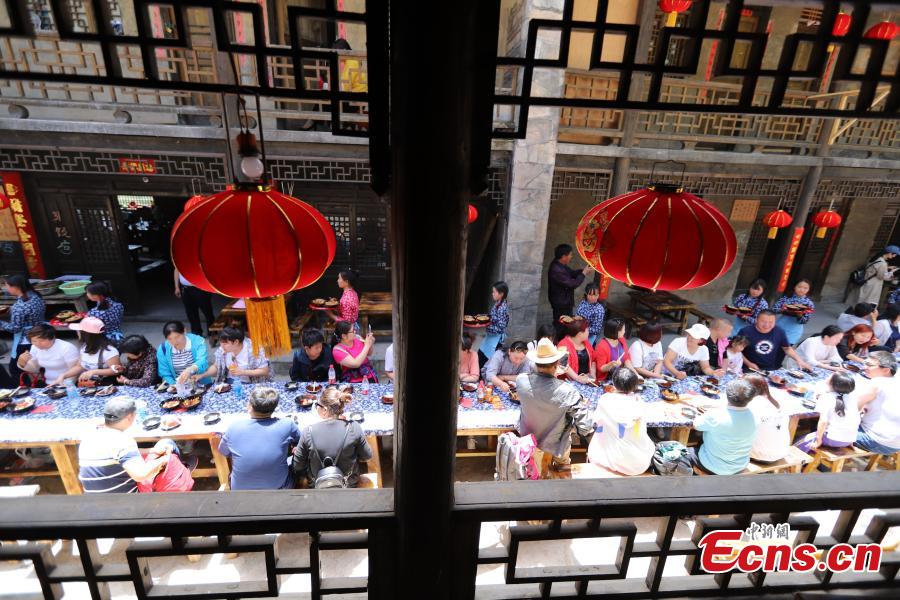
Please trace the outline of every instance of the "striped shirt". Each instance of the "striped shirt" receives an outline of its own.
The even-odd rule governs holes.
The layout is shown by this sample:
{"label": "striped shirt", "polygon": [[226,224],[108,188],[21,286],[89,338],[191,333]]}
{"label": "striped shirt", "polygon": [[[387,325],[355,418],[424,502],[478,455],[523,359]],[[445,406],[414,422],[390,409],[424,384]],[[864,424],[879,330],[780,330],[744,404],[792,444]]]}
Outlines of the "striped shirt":
{"label": "striped shirt", "polygon": [[172,363],[176,376],[181,374],[186,369],[193,364],[194,360],[192,351],[190,338],[186,338],[186,343],[183,350],[179,350],[173,347],[172,348]]}
{"label": "striped shirt", "polygon": [[121,431],[108,427],[103,427],[80,443],[78,451],[79,469],[79,478],[84,488],[85,493],[136,493],[138,484],[128,475],[125,469],[126,464],[132,461],[143,461],[135,440]]}

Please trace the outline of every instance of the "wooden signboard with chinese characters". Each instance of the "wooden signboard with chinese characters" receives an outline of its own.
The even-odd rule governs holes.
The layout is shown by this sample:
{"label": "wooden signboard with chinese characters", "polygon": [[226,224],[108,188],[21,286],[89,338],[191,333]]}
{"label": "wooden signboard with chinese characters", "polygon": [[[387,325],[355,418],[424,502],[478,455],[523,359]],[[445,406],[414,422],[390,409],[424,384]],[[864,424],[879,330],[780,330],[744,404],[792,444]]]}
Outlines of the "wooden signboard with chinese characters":
{"label": "wooden signboard with chinese characters", "polygon": [[8,209],[12,217],[27,268],[31,277],[45,279],[45,270],[42,262],[33,220],[24,193],[24,188],[19,174],[12,172],[0,172],[0,180],[2,180],[3,191],[9,203]]}
{"label": "wooden signboard with chinese characters", "polygon": [[760,202],[759,200],[739,200],[734,201],[729,219],[732,222],[754,222],[757,215]]}

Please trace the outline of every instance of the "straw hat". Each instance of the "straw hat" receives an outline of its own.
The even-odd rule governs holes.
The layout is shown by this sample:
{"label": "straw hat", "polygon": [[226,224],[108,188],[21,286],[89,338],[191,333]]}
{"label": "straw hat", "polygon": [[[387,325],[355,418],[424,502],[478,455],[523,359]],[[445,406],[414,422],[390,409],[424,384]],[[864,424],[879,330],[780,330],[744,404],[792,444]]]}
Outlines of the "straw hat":
{"label": "straw hat", "polygon": [[535,349],[527,353],[527,358],[532,362],[536,364],[551,364],[559,361],[562,357],[567,355],[567,350],[557,348],[548,338],[541,338]]}

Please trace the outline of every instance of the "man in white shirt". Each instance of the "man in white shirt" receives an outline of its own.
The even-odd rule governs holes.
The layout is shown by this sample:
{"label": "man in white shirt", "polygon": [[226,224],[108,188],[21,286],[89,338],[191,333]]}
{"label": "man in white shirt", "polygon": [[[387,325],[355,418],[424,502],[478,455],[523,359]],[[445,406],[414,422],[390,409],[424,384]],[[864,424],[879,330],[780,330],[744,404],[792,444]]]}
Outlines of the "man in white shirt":
{"label": "man in white shirt", "polygon": [[64,383],[63,374],[79,363],[80,357],[78,348],[67,341],[56,339],[56,331],[52,326],[45,324],[40,324],[27,331],[27,336],[32,345],[29,351],[21,353],[17,360],[19,368],[27,372],[36,374],[43,370],[45,382],[49,385],[56,385]]}
{"label": "man in white shirt", "polygon": [[893,378],[897,371],[897,360],[888,352],[879,351],[870,353],[867,362],[866,374],[871,380],[871,385],[857,397],[858,409],[866,409],[857,436],[857,445],[867,450],[881,454],[892,454],[900,452],[900,384]]}

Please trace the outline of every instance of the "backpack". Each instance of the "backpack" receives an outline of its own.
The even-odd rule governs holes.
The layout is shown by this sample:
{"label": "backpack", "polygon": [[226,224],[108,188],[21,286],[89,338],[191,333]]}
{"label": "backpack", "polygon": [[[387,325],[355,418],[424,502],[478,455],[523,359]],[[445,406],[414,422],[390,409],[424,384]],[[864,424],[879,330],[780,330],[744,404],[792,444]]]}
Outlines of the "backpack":
{"label": "backpack", "polygon": [[693,475],[693,468],[690,461],[687,448],[679,442],[673,441],[664,441],[656,444],[656,448],[653,455],[651,463],[652,468],[655,473],[662,476],[689,476]]}
{"label": "backpack", "polygon": [[858,286],[862,286],[870,279],[874,277],[876,273],[874,273],[870,276],[866,277],[867,269],[872,266],[875,262],[869,262],[851,272],[849,280],[852,285]]}
{"label": "backpack", "polygon": [[496,457],[495,481],[534,480],[540,479],[540,467],[535,460],[535,452],[537,448],[536,440],[532,434],[521,437],[512,432],[506,432],[498,437]]}
{"label": "backpack", "polygon": [[[322,466],[322,467],[316,474],[313,487],[317,489],[344,488],[348,488],[348,477],[336,464],[337,459],[329,455],[323,460],[320,455],[314,441],[311,427],[310,430],[310,449]],[[345,429],[345,433],[340,446],[335,456],[339,458],[344,448],[350,428],[350,423],[348,422]]]}

